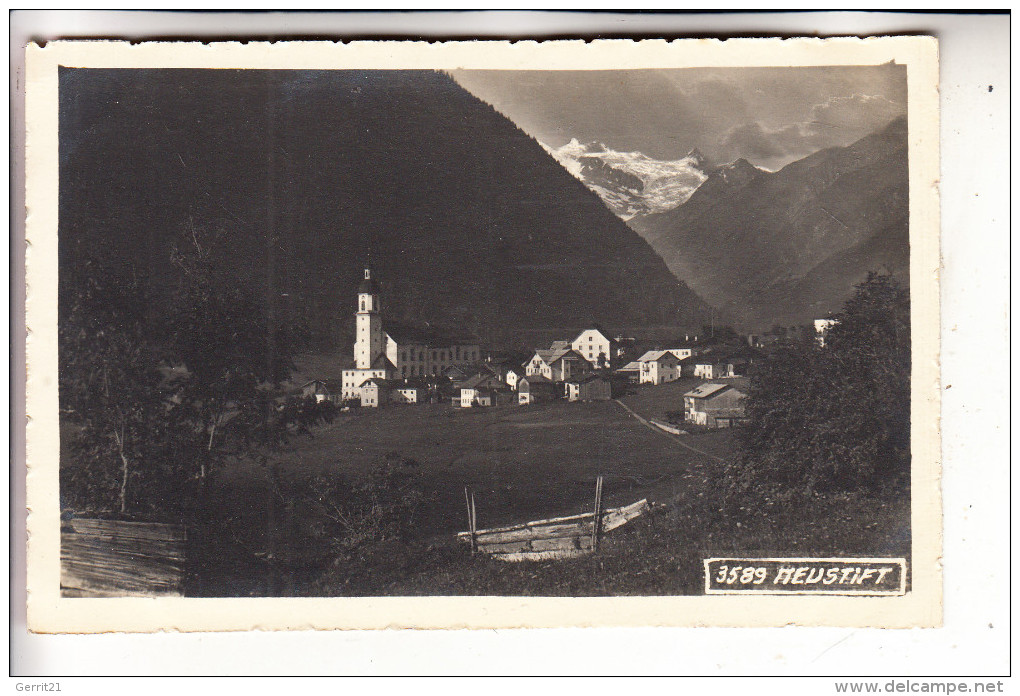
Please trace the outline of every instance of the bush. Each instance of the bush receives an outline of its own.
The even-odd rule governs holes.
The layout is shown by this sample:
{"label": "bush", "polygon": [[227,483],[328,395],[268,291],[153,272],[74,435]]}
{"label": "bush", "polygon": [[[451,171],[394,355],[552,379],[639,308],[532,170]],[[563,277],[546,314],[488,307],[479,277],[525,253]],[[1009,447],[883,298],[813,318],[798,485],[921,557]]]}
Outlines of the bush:
{"label": "bush", "polygon": [[755,367],[746,408],[750,423],[742,432],[742,468],[736,479],[737,489],[780,498],[821,492],[864,491],[875,493],[902,493],[910,484],[910,358],[909,302],[907,293],[890,277],[871,274],[846,304],[827,335],[825,348],[813,343],[783,348]]}
{"label": "bush", "polygon": [[392,453],[381,459],[366,478],[358,480],[336,473],[309,476],[272,463],[240,463],[211,477],[192,525],[194,552],[189,557],[193,579],[189,594],[211,596],[269,595],[286,596],[315,593],[316,580],[325,573],[341,586],[340,593],[357,571],[370,572],[379,557],[405,544],[415,527],[423,499],[416,477],[417,462]]}

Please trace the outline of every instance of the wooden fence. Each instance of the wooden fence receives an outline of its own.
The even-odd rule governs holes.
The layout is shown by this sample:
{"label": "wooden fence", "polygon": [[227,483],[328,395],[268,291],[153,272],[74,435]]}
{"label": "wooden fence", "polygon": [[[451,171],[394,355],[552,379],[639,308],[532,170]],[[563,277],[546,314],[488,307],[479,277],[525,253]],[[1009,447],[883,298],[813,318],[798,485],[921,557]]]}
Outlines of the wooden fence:
{"label": "wooden fence", "polygon": [[459,540],[470,545],[473,552],[489,554],[496,559],[510,561],[545,560],[575,557],[597,550],[602,535],[627,523],[650,509],[648,501],[644,499],[627,506],[603,510],[601,502],[601,477],[598,478],[595,511],[590,513],[532,521],[510,526],[478,530],[475,523],[476,516],[473,494],[466,490],[469,525],[469,531],[457,534]]}
{"label": "wooden fence", "polygon": [[63,596],[90,597],[135,596],[181,596],[183,592],[186,534],[184,527],[175,525],[91,519],[71,519],[61,523],[61,591]]}

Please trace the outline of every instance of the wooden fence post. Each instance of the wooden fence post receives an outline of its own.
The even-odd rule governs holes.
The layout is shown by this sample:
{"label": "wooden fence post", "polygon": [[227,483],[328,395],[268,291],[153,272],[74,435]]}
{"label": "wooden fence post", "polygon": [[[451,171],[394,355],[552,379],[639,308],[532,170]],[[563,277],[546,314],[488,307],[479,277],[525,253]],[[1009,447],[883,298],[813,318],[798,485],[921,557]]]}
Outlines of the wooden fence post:
{"label": "wooden fence post", "polygon": [[475,497],[472,489],[470,498],[471,504],[471,528],[473,539],[473,544],[477,552],[478,545],[477,542],[477,518],[476,514]]}
{"label": "wooden fence post", "polygon": [[603,478],[600,474],[597,478],[596,484],[595,509],[593,520],[592,541],[592,548],[593,552],[598,550],[600,538],[602,522],[602,504]]}
{"label": "wooden fence post", "polygon": [[465,499],[469,526],[470,538],[470,544],[472,555],[476,552],[477,548],[476,533],[476,524],[474,500],[473,492],[470,491],[470,487],[465,487]]}

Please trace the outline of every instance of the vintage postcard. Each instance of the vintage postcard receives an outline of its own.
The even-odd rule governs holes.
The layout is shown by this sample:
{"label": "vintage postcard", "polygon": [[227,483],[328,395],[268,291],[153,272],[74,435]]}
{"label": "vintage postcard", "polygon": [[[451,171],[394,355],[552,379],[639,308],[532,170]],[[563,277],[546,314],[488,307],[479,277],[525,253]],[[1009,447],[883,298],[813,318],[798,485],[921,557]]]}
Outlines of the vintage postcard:
{"label": "vintage postcard", "polygon": [[938,55],[931,37],[651,41],[255,43],[57,42],[27,50],[27,106],[29,627],[37,632],[604,626],[937,626],[941,621],[939,374]]}

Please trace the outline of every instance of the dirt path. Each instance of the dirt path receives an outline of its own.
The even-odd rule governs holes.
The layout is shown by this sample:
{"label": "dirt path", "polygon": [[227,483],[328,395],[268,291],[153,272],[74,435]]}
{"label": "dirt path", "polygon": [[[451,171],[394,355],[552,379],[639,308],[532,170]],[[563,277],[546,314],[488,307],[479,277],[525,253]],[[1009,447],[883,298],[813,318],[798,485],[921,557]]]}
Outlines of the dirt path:
{"label": "dirt path", "polygon": [[613,400],[642,424],[651,430],[659,434],[668,438],[684,448],[712,459],[721,463],[728,463],[724,459],[682,442],[679,436],[673,435],[655,426],[634,411],[628,406],[618,399]]}

